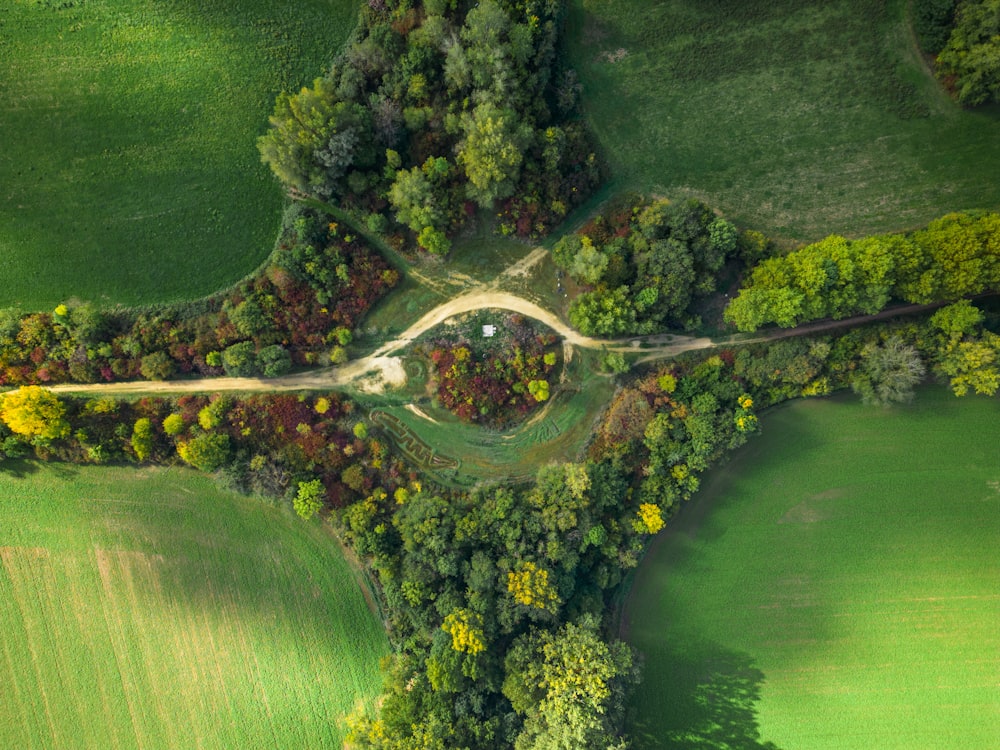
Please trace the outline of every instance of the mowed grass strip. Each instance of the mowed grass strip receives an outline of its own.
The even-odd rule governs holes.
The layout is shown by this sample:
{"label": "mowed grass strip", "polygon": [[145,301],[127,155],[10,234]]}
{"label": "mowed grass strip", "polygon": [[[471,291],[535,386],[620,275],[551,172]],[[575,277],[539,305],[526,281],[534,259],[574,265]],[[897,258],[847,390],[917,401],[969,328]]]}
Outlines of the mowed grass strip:
{"label": "mowed grass strip", "polygon": [[345,559],[326,530],[258,502],[221,492],[205,477],[177,469],[72,468],[18,463],[31,472],[20,477],[0,472],[0,671],[5,690],[0,691],[0,746],[15,748],[88,747],[128,748],[341,747],[344,716],[360,702],[374,700],[380,686],[378,662],[389,648],[380,622],[370,609]]}
{"label": "mowed grass strip", "polygon": [[1000,108],[965,111],[953,104],[932,77],[915,46],[902,0],[573,0],[568,28],[570,59],[582,77],[584,109],[619,185],[675,197],[701,197],[736,221],[788,240],[814,241],[833,232],[851,236],[914,227],[950,210],[1000,206]]}
{"label": "mowed grass strip", "polygon": [[102,303],[136,304],[195,298],[218,290],[253,270],[273,247],[283,200],[277,184],[259,158],[254,139],[265,130],[277,91],[298,88],[324,72],[357,21],[358,0],[88,0],[84,2],[45,1],[4,3],[0,11],[0,290],[0,305],[44,310],[71,297]]}
{"label": "mowed grass strip", "polygon": [[714,722],[731,727],[736,736],[751,737],[757,711],[762,738],[786,750],[1000,748],[1000,401],[983,398],[956,399],[943,389],[923,389],[913,405],[886,410],[864,407],[852,398],[795,402],[765,414],[762,434],[706,479],[703,489],[668,527],[640,566],[626,609],[629,640],[646,654],[645,678],[637,696],[638,730],[655,737],[649,747],[686,748]]}

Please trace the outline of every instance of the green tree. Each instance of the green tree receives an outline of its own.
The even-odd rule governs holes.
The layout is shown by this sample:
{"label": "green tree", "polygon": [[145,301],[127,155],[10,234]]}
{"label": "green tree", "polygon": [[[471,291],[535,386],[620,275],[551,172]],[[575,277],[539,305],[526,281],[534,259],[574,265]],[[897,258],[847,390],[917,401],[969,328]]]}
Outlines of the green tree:
{"label": "green tree", "polygon": [[226,374],[232,377],[249,377],[258,373],[256,352],[254,342],[246,341],[234,344],[226,348],[222,353],[222,362]]}
{"label": "green tree", "polygon": [[921,382],[925,374],[925,368],[915,347],[906,344],[900,336],[893,336],[882,343],[872,342],[862,348],[860,366],[851,379],[851,386],[855,393],[859,394],[864,403],[872,405],[887,406],[891,404],[907,402],[912,399],[914,387]]}
{"label": "green tree", "polygon": [[298,490],[293,502],[293,507],[297,514],[305,520],[309,520],[322,509],[325,490],[321,481],[317,478],[307,482],[303,481],[298,482]]}
{"label": "green tree", "polygon": [[961,341],[953,344],[939,355],[938,370],[949,378],[951,387],[956,396],[965,396],[973,389],[977,394],[993,396],[1000,388],[1000,369],[997,364],[1000,359],[1000,336],[987,331],[982,334],[982,339]]}
{"label": "green tree", "polygon": [[140,371],[144,378],[148,380],[164,380],[170,377],[174,371],[174,362],[166,351],[156,351],[141,358]]}
{"label": "green tree", "polygon": [[373,160],[370,151],[370,118],[359,104],[338,100],[334,85],[329,79],[315,79],[312,87],[303,87],[298,94],[281,93],[277,98],[274,113],[269,117],[271,129],[257,140],[262,159],[284,184],[302,192],[325,198],[343,191],[341,180],[349,168],[357,162],[370,165]]}
{"label": "green tree", "polygon": [[174,413],[167,416],[163,421],[162,425],[165,433],[170,436],[175,436],[184,431],[185,423],[182,415],[178,413]]}
{"label": "green tree", "polygon": [[288,373],[292,367],[291,353],[279,344],[274,344],[261,349],[256,358],[256,365],[262,372],[265,377],[270,378],[279,377]]}
{"label": "green tree", "polygon": [[580,240],[580,248],[576,253],[569,265],[568,271],[571,276],[584,284],[595,285],[600,281],[609,263],[608,257],[598,249],[588,237],[582,236]]}
{"label": "green tree", "polygon": [[478,106],[471,115],[463,117],[464,140],[458,146],[458,162],[463,166],[469,182],[467,189],[468,195],[481,206],[488,207],[496,200],[508,197],[513,193],[519,175],[524,153],[530,143],[532,136],[531,128],[524,123],[519,122],[517,114],[510,109],[501,109],[489,102]]}
{"label": "green tree", "polygon": [[953,76],[956,95],[961,104],[973,106],[989,101],[1000,102],[1000,0],[963,0],[958,7],[956,24],[944,48],[937,58],[939,73],[944,76]]}
{"label": "green tree", "polygon": [[146,461],[152,453],[153,441],[153,437],[152,424],[149,418],[144,417],[136,420],[131,437],[131,445],[137,459],[140,463]]}
{"label": "green tree", "polygon": [[543,379],[529,381],[527,386],[529,394],[533,396],[536,402],[542,402],[547,400],[550,394],[549,387],[549,383]]}
{"label": "green tree", "polygon": [[604,750],[622,745],[621,729],[627,689],[637,681],[632,654],[627,645],[619,641],[607,643],[600,638],[597,620],[588,615],[576,623],[567,623],[554,633],[546,631],[533,631],[517,640],[506,656],[503,691],[516,712],[525,717],[524,726],[515,743],[516,750]]}
{"label": "green tree", "polygon": [[604,336],[611,337],[624,335],[635,331],[637,325],[635,308],[627,286],[622,286],[612,290],[600,289],[579,295],[570,305],[569,314],[571,324],[586,336]]}
{"label": "green tree", "polygon": [[930,327],[936,334],[935,348],[936,372],[949,378],[953,392],[958,396],[964,396],[971,390],[983,395],[993,395],[1000,387],[1000,369],[997,364],[1000,359],[1000,337],[989,331],[982,331],[983,313],[966,299],[938,310],[930,319]]}
{"label": "green tree", "polygon": [[202,471],[212,472],[222,467],[229,458],[230,443],[229,436],[223,433],[206,433],[197,436],[187,441],[178,442],[177,447],[178,454],[184,462]]}
{"label": "green tree", "polygon": [[956,0],[914,0],[912,7],[913,17],[913,25],[923,51],[932,55],[937,55],[944,47],[948,41],[951,32]]}

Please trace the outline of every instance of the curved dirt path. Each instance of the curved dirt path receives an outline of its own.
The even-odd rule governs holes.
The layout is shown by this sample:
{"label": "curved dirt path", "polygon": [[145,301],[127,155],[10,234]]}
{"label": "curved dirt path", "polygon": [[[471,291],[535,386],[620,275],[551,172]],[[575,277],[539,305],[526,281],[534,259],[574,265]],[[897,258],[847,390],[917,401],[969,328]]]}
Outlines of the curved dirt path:
{"label": "curved dirt path", "polygon": [[888,318],[930,310],[945,304],[909,305],[888,309],[876,314],[807,324],[789,329],[776,330],[757,337],[737,335],[721,339],[684,337],[670,334],[609,340],[586,337],[569,327],[552,312],[513,294],[485,289],[458,296],[438,306],[420,318],[398,337],[382,345],[370,354],[339,367],[331,367],[272,379],[228,377],[173,381],[138,381],[98,384],[62,384],[49,387],[51,391],[86,394],[133,395],[223,392],[279,392],[326,389],[349,386],[378,388],[381,384],[397,384],[405,380],[397,354],[424,333],[457,315],[482,309],[500,309],[512,311],[538,320],[562,336],[566,361],[571,360],[573,346],[610,351],[641,353],[640,363],[676,356],[685,352],[729,345],[749,344],[855,326]]}

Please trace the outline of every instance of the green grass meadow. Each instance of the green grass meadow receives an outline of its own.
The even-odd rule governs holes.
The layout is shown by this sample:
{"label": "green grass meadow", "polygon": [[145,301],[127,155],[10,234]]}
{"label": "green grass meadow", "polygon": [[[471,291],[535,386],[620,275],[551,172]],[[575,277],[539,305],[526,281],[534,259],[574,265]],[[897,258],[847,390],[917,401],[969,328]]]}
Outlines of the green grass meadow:
{"label": "green grass meadow", "polygon": [[271,250],[279,224],[282,197],[276,181],[260,160],[254,141],[264,130],[278,90],[297,89],[323,72],[355,25],[358,0],[97,0],[13,0],[0,6],[0,273],[0,305],[43,310],[72,297],[103,303],[135,304],[200,297],[227,286],[254,269]]}
{"label": "green grass meadow", "polygon": [[629,640],[646,655],[644,679],[638,693],[636,731],[650,738],[648,748],[717,747],[695,742],[726,736],[730,747],[759,748],[754,732],[759,720],[760,738],[786,750],[927,750],[1000,748],[1000,402],[992,398],[957,399],[944,389],[922,389],[913,405],[886,410],[864,407],[851,397],[795,402],[768,412],[762,419],[763,433],[707,478],[701,491],[661,535],[638,570],[623,621]]}
{"label": "green grass meadow", "polygon": [[914,227],[951,210],[1000,207],[1000,109],[965,111],[954,105],[930,74],[915,45],[906,16],[906,0],[573,0],[568,27],[569,55],[583,82],[583,107],[618,185],[673,197],[699,196],[739,223],[788,240],[808,241],[836,232],[850,236]]}
{"label": "green grass meadow", "polygon": [[370,611],[352,571],[325,529],[258,502],[219,491],[208,478],[186,470],[71,467],[6,463],[0,478],[0,633],[0,746],[7,748],[341,748],[344,717],[361,700],[373,700],[380,687],[378,661],[389,649],[379,619]]}

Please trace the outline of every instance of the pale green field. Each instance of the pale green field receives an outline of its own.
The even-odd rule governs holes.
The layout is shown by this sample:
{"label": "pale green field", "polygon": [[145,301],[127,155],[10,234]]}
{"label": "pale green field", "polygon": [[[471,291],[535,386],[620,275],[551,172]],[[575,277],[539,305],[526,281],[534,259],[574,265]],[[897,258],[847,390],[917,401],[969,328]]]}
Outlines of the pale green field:
{"label": "pale green field", "polygon": [[645,677],[637,698],[640,721],[635,729],[654,738],[647,746],[664,748],[721,747],[697,742],[728,735],[730,747],[760,748],[755,732],[785,750],[987,750],[1000,744],[1000,401],[982,398],[958,400],[942,389],[924,389],[913,406],[886,411],[864,407],[851,398],[797,402],[763,416],[763,433],[707,479],[701,492],[663,534],[640,567],[628,603],[629,640],[646,654]]}
{"label": "pale green field", "polygon": [[0,471],[0,684],[0,748],[341,748],[344,717],[359,701],[373,699],[379,688],[378,661],[389,650],[384,633],[335,542],[323,528],[257,502],[219,492],[208,478],[186,470],[102,468],[30,465],[31,473],[19,478]]}
{"label": "pale green field", "polygon": [[698,196],[736,222],[788,241],[815,241],[833,232],[850,236],[912,228],[952,210],[1000,207],[1000,106],[965,111],[949,99],[920,57],[908,21],[905,0],[573,0],[567,26],[569,57],[583,84],[583,109],[614,176],[615,186],[677,198]]}

